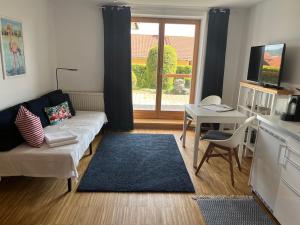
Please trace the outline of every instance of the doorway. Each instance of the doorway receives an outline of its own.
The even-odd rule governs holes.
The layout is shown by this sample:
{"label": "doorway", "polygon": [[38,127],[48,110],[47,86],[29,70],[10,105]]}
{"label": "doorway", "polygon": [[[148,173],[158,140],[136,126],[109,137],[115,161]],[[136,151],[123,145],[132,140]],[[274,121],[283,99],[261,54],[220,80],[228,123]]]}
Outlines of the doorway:
{"label": "doorway", "polygon": [[198,20],[155,18],[133,17],[131,27],[132,68],[133,106],[135,118],[150,119],[148,118],[159,119],[182,119],[185,104],[194,103],[196,74],[199,48],[200,26],[200,21]]}

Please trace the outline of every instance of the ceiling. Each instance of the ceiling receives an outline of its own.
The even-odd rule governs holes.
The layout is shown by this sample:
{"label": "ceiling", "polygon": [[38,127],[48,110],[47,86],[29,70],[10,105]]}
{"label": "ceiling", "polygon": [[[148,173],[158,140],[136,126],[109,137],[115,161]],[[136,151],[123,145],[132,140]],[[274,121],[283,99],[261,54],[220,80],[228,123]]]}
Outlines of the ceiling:
{"label": "ceiling", "polygon": [[201,9],[213,7],[231,7],[236,8],[249,7],[265,0],[87,0],[101,5],[110,4],[124,4],[132,6],[140,7],[167,8],[190,8],[194,9],[197,8]]}

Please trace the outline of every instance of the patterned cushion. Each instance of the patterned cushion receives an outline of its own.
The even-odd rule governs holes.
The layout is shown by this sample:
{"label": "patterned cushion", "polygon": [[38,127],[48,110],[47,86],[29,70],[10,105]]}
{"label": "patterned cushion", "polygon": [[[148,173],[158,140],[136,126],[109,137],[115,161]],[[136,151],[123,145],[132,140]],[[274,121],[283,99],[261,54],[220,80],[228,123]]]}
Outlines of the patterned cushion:
{"label": "patterned cushion", "polygon": [[65,119],[70,118],[72,117],[67,101],[64,102],[58,105],[53,107],[49,107],[45,108],[45,111],[48,116],[50,123],[50,125],[54,125],[60,122]]}
{"label": "patterned cushion", "polygon": [[33,147],[39,147],[43,144],[44,138],[44,131],[41,122],[40,118],[36,116],[28,110],[23,106],[21,106],[18,112],[15,123],[19,130],[22,136],[29,145]]}
{"label": "patterned cushion", "polygon": [[215,130],[211,130],[207,132],[202,138],[202,139],[217,140],[225,140],[231,137],[232,135],[232,134],[219,131]]}
{"label": "patterned cushion", "polygon": [[68,94],[63,93],[59,94],[60,93],[56,93],[54,94],[49,94],[48,97],[50,101],[51,105],[52,106],[56,106],[66,101],[68,102],[69,109],[73,117],[74,116],[76,115],[76,111],[75,110]]}

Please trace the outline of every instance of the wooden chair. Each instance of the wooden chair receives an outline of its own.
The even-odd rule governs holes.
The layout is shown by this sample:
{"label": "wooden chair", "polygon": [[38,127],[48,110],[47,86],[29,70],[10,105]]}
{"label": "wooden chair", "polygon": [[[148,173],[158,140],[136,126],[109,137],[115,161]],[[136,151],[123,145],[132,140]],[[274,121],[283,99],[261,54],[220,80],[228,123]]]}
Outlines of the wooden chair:
{"label": "wooden chair", "polygon": [[[202,106],[206,105],[217,104],[217,105],[221,104],[221,99],[220,97],[215,95],[210,95],[212,96],[209,96],[205,98],[201,101],[199,105]],[[187,121],[188,119],[185,129],[189,129],[188,128],[191,124],[193,120],[193,118],[189,116],[187,116]],[[183,137],[183,133],[180,138],[181,141]],[[212,129],[212,126],[210,126],[210,129]]]}
{"label": "wooden chair", "polygon": [[[238,156],[238,146],[242,141],[244,137],[246,129],[250,124],[256,117],[254,116],[249,118],[232,134],[214,130],[210,131],[204,136],[203,136],[202,140],[205,140],[209,142],[209,144],[199,165],[197,169],[195,174],[197,175],[205,160],[208,162],[209,159],[213,157],[221,157],[229,162],[232,186],[234,186],[234,182],[233,167],[232,158],[235,158],[238,165],[239,170],[241,171],[241,167]],[[221,149],[221,151],[217,150],[216,147]]]}

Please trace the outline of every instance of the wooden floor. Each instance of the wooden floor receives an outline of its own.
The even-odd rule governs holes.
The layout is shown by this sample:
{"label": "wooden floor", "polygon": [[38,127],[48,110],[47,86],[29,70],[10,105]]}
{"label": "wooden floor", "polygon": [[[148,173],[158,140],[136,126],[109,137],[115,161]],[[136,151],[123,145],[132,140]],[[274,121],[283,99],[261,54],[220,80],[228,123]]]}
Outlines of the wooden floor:
{"label": "wooden floor", "polygon": [[[251,195],[248,185],[248,179],[251,161],[250,159],[245,159],[242,164],[242,173],[235,167],[234,172],[236,187],[231,186],[227,162],[221,159],[211,159],[209,163],[205,163],[197,178],[194,174],[194,170],[192,166],[192,154],[193,132],[188,131],[187,146],[185,149],[181,148],[181,142],[179,141],[180,131],[170,130],[135,130],[136,133],[170,133],[174,134],[178,143],[182,155],[196,190],[196,194],[160,193],[76,193],[76,185],[73,181],[73,193],[66,193],[66,180],[62,180],[49,178],[33,178],[19,177],[3,178],[0,184],[0,225],[40,225],[44,224],[55,225],[96,225],[98,224],[109,225],[196,225],[203,224],[203,219],[196,203],[191,196],[200,195]],[[79,166],[80,179],[88,165],[91,157],[87,156],[82,159]],[[93,144],[95,150],[100,141],[101,137],[97,137]],[[200,158],[207,143],[201,142],[200,145],[201,151]]]}

